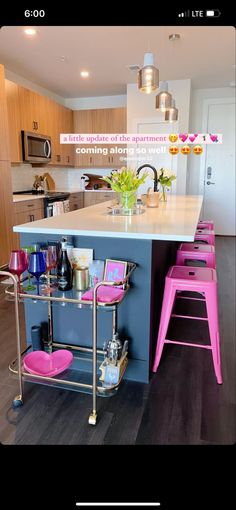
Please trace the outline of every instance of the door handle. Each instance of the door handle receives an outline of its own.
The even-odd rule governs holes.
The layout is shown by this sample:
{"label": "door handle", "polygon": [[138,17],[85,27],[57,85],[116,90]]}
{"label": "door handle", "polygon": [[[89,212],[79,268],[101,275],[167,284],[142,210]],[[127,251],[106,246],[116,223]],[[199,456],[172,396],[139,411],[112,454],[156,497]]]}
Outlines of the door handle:
{"label": "door handle", "polygon": [[208,181],[207,182],[206,184],[209,185],[214,185],[216,183]]}
{"label": "door handle", "polygon": [[210,167],[207,167],[207,178],[210,179],[212,175],[212,167],[208,166]]}

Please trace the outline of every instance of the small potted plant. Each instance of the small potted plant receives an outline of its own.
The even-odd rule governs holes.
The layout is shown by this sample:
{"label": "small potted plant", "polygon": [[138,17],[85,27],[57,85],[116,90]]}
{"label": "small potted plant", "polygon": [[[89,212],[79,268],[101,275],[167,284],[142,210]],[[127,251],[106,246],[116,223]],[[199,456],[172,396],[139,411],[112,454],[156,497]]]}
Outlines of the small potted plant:
{"label": "small potted plant", "polygon": [[163,168],[160,169],[160,174],[158,177],[158,182],[160,183],[162,190],[160,200],[167,201],[166,189],[167,189],[171,188],[172,184],[172,180],[173,182],[176,178],[177,177],[173,174],[170,174],[169,171]]}
{"label": "small potted plant", "polygon": [[121,206],[124,212],[130,213],[133,209],[136,202],[136,194],[138,189],[140,185],[144,183],[146,178],[148,174],[144,172],[142,176],[138,176],[135,170],[131,168],[122,167],[121,169],[115,170],[112,172],[110,176],[104,176],[102,179],[106,181],[111,187],[115,192],[119,193]]}

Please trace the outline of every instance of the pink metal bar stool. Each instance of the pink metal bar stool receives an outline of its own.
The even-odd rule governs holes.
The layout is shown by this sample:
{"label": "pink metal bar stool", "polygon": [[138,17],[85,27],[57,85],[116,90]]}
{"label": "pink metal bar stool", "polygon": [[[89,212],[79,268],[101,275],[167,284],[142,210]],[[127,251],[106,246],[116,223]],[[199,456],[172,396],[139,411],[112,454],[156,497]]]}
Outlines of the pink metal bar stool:
{"label": "pink metal bar stool", "polygon": [[200,220],[197,226],[197,229],[203,229],[214,230],[214,224],[212,220]]}
{"label": "pink metal bar stool", "polygon": [[201,229],[196,229],[196,233],[194,238],[194,242],[198,243],[200,240],[203,244],[204,243],[212,245],[215,245],[215,235],[213,230]]}
{"label": "pink metal bar stool", "polygon": [[[156,372],[159,364],[163,349],[165,343],[169,343],[208,349],[212,351],[213,362],[217,383],[222,385],[222,380],[220,354],[220,343],[218,317],[217,286],[216,269],[207,268],[180,266],[171,266],[165,280],[165,287],[159,328],[153,372]],[[181,342],[173,340],[168,340],[166,337],[171,316],[192,319],[208,321],[211,345]],[[177,291],[184,291],[202,293],[205,297],[207,313],[207,318],[189,316],[172,314],[172,311]]]}
{"label": "pink metal bar stool", "polygon": [[[207,267],[214,268],[215,270],[216,266],[215,255],[215,250],[214,246],[208,244],[186,243],[182,243],[179,248],[177,252],[176,265],[183,266],[181,265],[186,265],[186,261],[205,261]],[[193,265],[190,262],[189,265]]]}

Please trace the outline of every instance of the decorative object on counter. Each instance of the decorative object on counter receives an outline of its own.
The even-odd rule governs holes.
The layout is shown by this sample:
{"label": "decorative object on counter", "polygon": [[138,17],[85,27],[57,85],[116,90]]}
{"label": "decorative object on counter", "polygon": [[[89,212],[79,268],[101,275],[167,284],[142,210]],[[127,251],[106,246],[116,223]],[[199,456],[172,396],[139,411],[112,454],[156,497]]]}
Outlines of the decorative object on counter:
{"label": "decorative object on counter", "polygon": [[89,267],[90,262],[92,262],[93,258],[93,249],[81,248],[72,248],[71,252],[70,253],[70,261],[73,269],[84,267]]}
{"label": "decorative object on counter", "polygon": [[62,349],[55,351],[51,354],[41,350],[32,352],[26,355],[24,359],[24,368],[30,373],[43,376],[52,377],[66,370],[71,364],[73,360],[73,354],[69,351],[65,349]]}
{"label": "decorative object on counter", "polygon": [[18,291],[21,292],[20,279],[20,275],[26,271],[28,266],[27,259],[23,250],[13,250],[11,253],[9,262],[8,266],[9,270],[12,274],[17,275],[18,281]]}
{"label": "decorative object on counter", "polygon": [[123,211],[123,213],[132,214],[132,211],[136,203],[136,193],[140,185],[144,183],[148,173],[143,173],[142,177],[138,177],[136,171],[131,168],[122,167],[121,169],[112,171],[110,176],[104,176],[103,179],[109,184],[113,190],[119,193],[120,200],[119,200],[121,208]]}
{"label": "decorative object on counter", "polygon": [[105,264],[104,277],[104,281],[106,281],[119,282],[125,278],[127,270],[127,262],[125,261],[114,260],[110,259],[106,259]]}
{"label": "decorative object on counter", "polygon": [[160,171],[160,176],[158,177],[158,181],[160,184],[162,189],[162,193],[160,199],[161,200],[165,202],[167,201],[166,189],[167,189],[171,188],[172,184],[172,183],[176,178],[177,177],[173,174],[169,174],[168,170],[161,168]]}
{"label": "decorative object on counter", "polygon": [[[106,189],[110,188],[110,185],[108,185],[106,179],[100,175],[87,173],[84,173],[83,175],[84,179],[86,176],[87,178],[85,181],[85,188],[86,190],[99,189]],[[94,187],[95,185],[99,187]]]}
{"label": "decorative object on counter", "polygon": [[[97,293],[97,301],[101,303],[109,303],[118,302],[122,299],[124,295],[124,291],[122,288],[102,285],[98,288]],[[87,301],[93,301],[93,289],[90,289],[84,293],[81,299]]]}
{"label": "decorative object on counter", "polygon": [[103,280],[104,269],[105,263],[103,260],[94,260],[89,263],[89,277],[90,281],[89,283],[90,287],[94,287],[97,283]]}
{"label": "decorative object on counter", "polygon": [[42,274],[46,272],[46,264],[44,256],[42,252],[32,252],[30,255],[29,261],[29,265],[28,269],[29,273],[36,277],[37,283],[37,293],[39,296],[39,279]]}
{"label": "decorative object on counter", "polygon": [[148,188],[147,192],[146,201],[146,206],[149,207],[154,208],[158,208],[159,206],[159,192],[154,192],[152,188]]}
{"label": "decorative object on counter", "polygon": [[55,187],[55,182],[51,175],[47,172],[45,172],[42,177],[44,181],[45,179],[46,181],[48,190],[51,191],[55,191],[56,185]]}
{"label": "decorative object on counter", "polygon": [[79,291],[86,290],[89,286],[89,269],[86,267],[82,267],[80,268],[76,268],[74,271],[74,285],[75,289]]}
{"label": "decorative object on counter", "polygon": [[64,291],[68,291],[72,289],[72,269],[67,253],[67,240],[64,238],[62,238],[61,245],[61,251],[57,266],[58,288],[58,290]]}
{"label": "decorative object on counter", "polygon": [[42,338],[42,331],[41,326],[39,326],[35,325],[31,327],[31,335],[32,347],[33,351],[44,350],[44,346]]}
{"label": "decorative object on counter", "polygon": [[[24,251],[26,259],[27,267],[28,269],[29,261],[30,254],[34,251],[34,246],[24,246],[26,247],[22,247],[23,252]],[[28,274],[28,284],[25,288],[24,286],[24,291],[30,291],[35,290],[36,287],[31,283],[31,277],[29,271]]]}

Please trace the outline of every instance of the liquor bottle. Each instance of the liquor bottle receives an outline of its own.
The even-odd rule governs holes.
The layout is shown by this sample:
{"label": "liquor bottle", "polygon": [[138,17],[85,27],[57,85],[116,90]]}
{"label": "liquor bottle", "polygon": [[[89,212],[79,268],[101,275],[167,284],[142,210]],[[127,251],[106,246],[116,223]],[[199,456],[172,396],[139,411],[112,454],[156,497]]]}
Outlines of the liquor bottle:
{"label": "liquor bottle", "polygon": [[62,238],[61,247],[60,257],[59,258],[57,268],[58,286],[58,290],[65,291],[71,290],[72,288],[72,269],[67,253],[67,243],[66,239]]}

